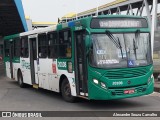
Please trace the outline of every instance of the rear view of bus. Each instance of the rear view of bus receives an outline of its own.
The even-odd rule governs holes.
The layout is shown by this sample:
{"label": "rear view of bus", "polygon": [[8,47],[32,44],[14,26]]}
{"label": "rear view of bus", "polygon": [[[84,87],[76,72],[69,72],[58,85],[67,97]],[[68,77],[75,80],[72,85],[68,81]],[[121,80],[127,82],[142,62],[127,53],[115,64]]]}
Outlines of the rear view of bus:
{"label": "rear view of bus", "polygon": [[90,25],[90,37],[88,58],[89,63],[88,72],[89,77],[88,86],[88,94],[90,99],[98,99],[102,100],[111,99],[119,99],[140,96],[149,94],[153,92],[153,82],[154,84],[153,71],[152,59],[151,50],[151,43],[150,30],[146,19],[141,17],[128,17],[124,16],[118,17],[114,16],[106,17],[100,17],[92,18]]}

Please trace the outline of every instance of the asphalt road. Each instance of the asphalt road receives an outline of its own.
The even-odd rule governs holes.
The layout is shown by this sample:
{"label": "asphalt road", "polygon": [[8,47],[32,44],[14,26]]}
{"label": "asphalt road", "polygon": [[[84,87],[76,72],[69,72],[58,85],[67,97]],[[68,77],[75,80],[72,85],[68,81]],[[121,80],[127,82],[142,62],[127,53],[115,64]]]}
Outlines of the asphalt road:
{"label": "asphalt road", "polygon": [[[155,93],[146,96],[127,99],[120,100],[100,101],[90,101],[82,99],[79,99],[78,102],[74,103],[68,103],[63,100],[60,94],[53,92],[41,89],[37,90],[30,87],[28,88],[20,88],[17,83],[13,80],[8,79],[7,77],[1,76],[0,77],[0,111],[160,111],[160,93]],[[86,118],[89,119],[94,120],[99,119],[103,119],[105,120],[105,118],[101,118],[97,117],[99,118]],[[71,120],[73,119],[74,120],[76,118],[64,118],[63,116],[63,119]],[[119,120],[119,118],[115,117],[114,120]],[[132,117],[131,120],[138,119]],[[84,119],[82,118],[78,118],[78,120]],[[143,116],[142,120],[147,118],[145,118]],[[150,120],[150,117],[146,119]],[[61,118],[57,118],[55,119],[59,119]],[[128,118],[123,119],[124,120]],[[152,118],[155,119],[157,118]]]}

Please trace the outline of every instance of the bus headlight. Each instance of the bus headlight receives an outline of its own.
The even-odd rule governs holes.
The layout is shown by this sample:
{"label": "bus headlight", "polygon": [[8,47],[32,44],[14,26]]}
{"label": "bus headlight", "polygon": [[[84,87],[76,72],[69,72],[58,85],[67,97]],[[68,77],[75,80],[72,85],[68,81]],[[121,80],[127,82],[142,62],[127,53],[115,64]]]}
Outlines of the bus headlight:
{"label": "bus headlight", "polygon": [[153,78],[153,84],[154,82],[154,77],[152,73],[151,78],[152,80]]}
{"label": "bus headlight", "polygon": [[105,83],[101,82],[101,86],[102,88],[106,88],[106,87]]}
{"label": "bus headlight", "polygon": [[151,77],[148,78],[148,85],[154,77],[152,73]]}
{"label": "bus headlight", "polygon": [[151,78],[149,76],[148,81],[148,85],[151,81]]}
{"label": "bus headlight", "polygon": [[99,83],[97,79],[93,79],[93,81],[96,85],[97,84]]}
{"label": "bus headlight", "polygon": [[151,78],[152,80],[154,77],[152,73]]}

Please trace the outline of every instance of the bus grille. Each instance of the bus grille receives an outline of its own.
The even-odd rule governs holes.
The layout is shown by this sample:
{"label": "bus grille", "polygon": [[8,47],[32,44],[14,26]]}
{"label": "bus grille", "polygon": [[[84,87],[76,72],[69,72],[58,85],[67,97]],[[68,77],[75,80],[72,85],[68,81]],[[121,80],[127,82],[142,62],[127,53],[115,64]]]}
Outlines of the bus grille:
{"label": "bus grille", "polygon": [[142,69],[138,68],[140,69],[131,68],[128,70],[122,70],[124,69],[118,70],[111,70],[107,71],[107,74],[106,72],[105,77],[107,77],[109,79],[114,79],[129,78],[136,77],[145,75],[147,73],[147,69],[145,68],[140,68]]}
{"label": "bus grille", "polygon": [[[135,93],[139,93],[144,92],[146,91],[146,87],[148,86],[138,86],[140,87],[130,88],[127,89],[134,89],[135,91]],[[116,91],[115,89],[110,91],[113,91],[111,92],[113,96],[114,95],[124,95],[124,90],[117,89]]]}

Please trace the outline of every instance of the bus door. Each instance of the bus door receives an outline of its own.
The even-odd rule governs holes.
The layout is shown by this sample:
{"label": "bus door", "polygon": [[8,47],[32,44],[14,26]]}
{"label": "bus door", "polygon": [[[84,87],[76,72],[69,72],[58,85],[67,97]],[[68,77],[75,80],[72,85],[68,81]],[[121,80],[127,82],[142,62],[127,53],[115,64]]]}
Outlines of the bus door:
{"label": "bus door", "polygon": [[37,34],[36,36],[34,35],[35,36],[31,36],[29,37],[30,51],[30,63],[31,77],[32,84],[38,84],[38,71],[37,66],[38,62],[37,59],[38,61],[37,56]]}
{"label": "bus door", "polygon": [[10,41],[9,55],[10,66],[10,70],[11,78],[13,78],[13,52],[14,50],[13,41]]}
{"label": "bus door", "polygon": [[87,87],[87,67],[86,60],[85,45],[85,31],[78,31],[76,32],[75,33],[75,72],[76,82],[77,88],[76,86],[77,94],[81,95],[80,94],[81,92],[86,93],[88,92]]}

